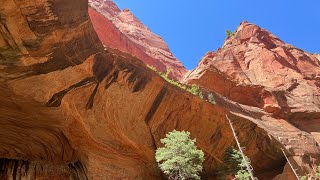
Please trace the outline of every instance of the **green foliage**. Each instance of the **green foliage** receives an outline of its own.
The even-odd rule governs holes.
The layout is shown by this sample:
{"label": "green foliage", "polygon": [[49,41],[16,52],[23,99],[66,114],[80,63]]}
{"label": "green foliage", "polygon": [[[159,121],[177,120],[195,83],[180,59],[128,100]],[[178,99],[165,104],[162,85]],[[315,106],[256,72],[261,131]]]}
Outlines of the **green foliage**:
{"label": "green foliage", "polygon": [[243,170],[239,170],[235,176],[238,180],[250,180],[250,173],[249,175],[248,171],[241,169]]}
{"label": "green foliage", "polygon": [[320,165],[316,167],[318,168],[317,169],[315,175],[316,178],[320,178]]}
{"label": "green foliage", "polygon": [[[233,148],[229,148],[225,151],[224,158],[224,165],[218,170],[217,175],[218,175],[220,179],[225,179],[225,177],[229,175],[234,176],[238,179],[241,180],[248,180],[250,179],[250,175],[246,169],[245,162],[245,161],[242,157],[241,152]],[[248,157],[246,157],[247,162],[250,162]]]}
{"label": "green foliage", "polygon": [[171,69],[167,69],[165,74],[163,75],[168,78],[169,75],[171,71]]}
{"label": "green foliage", "polygon": [[199,172],[203,170],[202,164],[204,160],[204,154],[202,150],[198,150],[195,144],[196,139],[190,140],[190,133],[186,131],[178,131],[174,130],[174,131],[168,133],[164,139],[161,139],[161,143],[165,146],[157,149],[155,154],[156,160],[159,164],[159,168],[167,175],[168,175],[169,179],[177,179],[181,180],[190,179],[200,179]]}
{"label": "green foliage", "polygon": [[171,84],[172,84],[191,93],[192,94],[198,96],[202,99],[204,98],[204,96],[198,85],[193,84],[191,87],[189,87],[186,85],[171,79],[168,77],[171,71],[171,69],[167,69],[166,73],[165,74],[160,72],[153,66],[146,65],[150,68],[150,69],[156,72],[165,80]]}
{"label": "green foliage", "polygon": [[234,35],[234,33],[232,31],[228,30],[226,30],[226,35],[228,38]]}
{"label": "green foliage", "polygon": [[[315,179],[320,179],[320,165],[318,166],[314,169],[314,173],[309,174],[305,176],[301,176],[300,179],[300,180]],[[315,167],[315,165],[311,165],[314,167]]]}
{"label": "green foliage", "polygon": [[147,67],[154,71],[159,73],[155,67],[153,66],[151,66],[147,65]]}
{"label": "green foliage", "polygon": [[194,84],[193,83],[191,87],[186,89],[187,91],[194,95],[199,96],[202,100],[204,97],[201,90],[200,90],[198,85]]}
{"label": "green foliage", "polygon": [[212,104],[216,104],[216,102],[212,93],[209,93],[208,96],[208,101]]}
{"label": "green foliage", "polygon": [[307,177],[306,176],[302,176],[301,175],[300,180],[307,180]]}

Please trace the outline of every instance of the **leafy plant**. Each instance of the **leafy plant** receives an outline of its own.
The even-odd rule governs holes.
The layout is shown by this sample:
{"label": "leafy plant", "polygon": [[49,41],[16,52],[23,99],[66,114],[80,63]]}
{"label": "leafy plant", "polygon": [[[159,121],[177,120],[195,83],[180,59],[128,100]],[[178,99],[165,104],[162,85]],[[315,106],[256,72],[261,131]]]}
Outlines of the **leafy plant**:
{"label": "leafy plant", "polygon": [[226,35],[228,38],[234,35],[234,33],[232,31],[228,30],[226,30]]}
{"label": "leafy plant", "polygon": [[164,75],[167,79],[171,71],[170,67],[169,69],[167,69],[165,74]]}
{"label": "leafy plant", "polygon": [[193,83],[191,87],[187,89],[187,91],[194,95],[199,96],[202,100],[204,97],[201,90],[200,90],[198,85],[194,84]]}
{"label": "leafy plant", "polygon": [[[233,176],[240,180],[248,180],[250,179],[250,175],[248,171],[246,169],[245,161],[242,157],[241,152],[233,148],[229,148],[225,151],[224,158],[224,165],[219,169],[217,173],[220,178],[221,179],[225,179],[226,176]],[[248,163],[249,162],[250,164],[250,161],[248,157],[245,157]]]}
{"label": "leafy plant", "polygon": [[320,165],[316,167],[318,168],[317,169],[315,175],[316,178],[320,178]]}
{"label": "leafy plant", "polygon": [[243,170],[239,170],[235,176],[238,180],[250,180],[250,173],[249,175],[248,171],[241,169]]}
{"label": "leafy plant", "polygon": [[212,93],[209,93],[208,96],[208,101],[212,104],[216,104],[216,102]]}
{"label": "leafy plant", "polygon": [[164,139],[161,139],[161,143],[165,146],[157,149],[155,156],[158,163],[160,169],[171,179],[177,180],[192,179],[200,179],[199,173],[203,170],[202,164],[204,160],[204,154],[202,150],[198,150],[195,144],[196,139],[190,140],[190,133],[186,131],[178,131],[174,130],[174,131],[168,133]]}
{"label": "leafy plant", "polygon": [[300,177],[300,180],[307,180],[320,179],[320,165],[317,166],[313,164],[312,166],[314,167],[313,170],[314,168],[314,172],[310,174],[303,176]]}
{"label": "leafy plant", "polygon": [[154,66],[151,66],[147,65],[150,69],[156,72],[165,80],[171,84],[172,84],[191,93],[192,94],[198,96],[202,99],[204,99],[204,97],[203,93],[199,87],[199,86],[194,84],[189,87],[186,85],[171,79],[168,77],[171,71],[171,69],[167,69],[166,73],[162,73],[157,70]]}

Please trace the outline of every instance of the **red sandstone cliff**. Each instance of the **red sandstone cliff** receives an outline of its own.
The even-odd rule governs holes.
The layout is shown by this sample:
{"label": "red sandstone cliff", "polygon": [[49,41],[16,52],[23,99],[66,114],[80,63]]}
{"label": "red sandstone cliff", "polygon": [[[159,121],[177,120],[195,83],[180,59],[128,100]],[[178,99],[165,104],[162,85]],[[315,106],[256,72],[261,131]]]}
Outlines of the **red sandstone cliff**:
{"label": "red sandstone cliff", "polygon": [[[198,84],[203,87],[222,95],[238,103],[263,109],[266,113],[271,113],[274,118],[286,120],[299,129],[312,134],[319,143],[320,141],[320,62],[317,55],[313,55],[285,43],[266,30],[247,22],[243,22],[232,36],[227,38],[222,48],[215,52],[209,52],[204,56],[195,69],[185,76],[184,82],[192,84]],[[302,154],[303,150],[294,154]],[[294,139],[296,137],[290,136]]]}
{"label": "red sandstone cliff", "polygon": [[161,37],[153,33],[133,15],[129,9],[125,9],[121,11],[119,9],[111,0],[90,0],[89,3],[90,7],[89,10],[89,14],[95,29],[99,37],[103,44],[109,47],[120,50],[124,52],[127,52],[137,57],[147,64],[156,67],[159,71],[166,72],[167,69],[172,69],[170,77],[176,79],[181,79],[187,71],[178,59],[175,58],[164,41]]}
{"label": "red sandstone cliff", "polygon": [[202,59],[197,68],[184,79],[190,83],[197,83],[240,103],[261,108],[270,113],[281,113],[288,116],[287,118],[298,120],[299,114],[303,112],[313,114],[314,117],[320,118],[320,94],[319,90],[320,84],[320,63],[316,56],[310,54],[283,42],[269,32],[257,26],[247,22],[243,22],[236,31],[233,36],[227,38],[222,48],[215,52],[210,52]]}
{"label": "red sandstone cliff", "polygon": [[[104,47],[95,32],[88,15],[88,4],[86,0],[62,0],[49,3],[45,0],[32,1],[26,0],[15,1],[5,0],[0,6],[1,17],[0,28],[0,179],[163,179],[154,158],[154,150],[160,146],[160,139],[174,129],[191,131],[192,137],[197,138],[197,145],[206,153],[202,178],[215,178],[215,172],[222,164],[224,151],[235,143],[228,123],[225,118],[226,113],[233,122],[246,155],[250,157],[256,176],[273,178],[288,171],[285,159],[280,149],[284,149],[299,173],[307,172],[311,157],[317,158],[320,150],[311,133],[285,119],[282,119],[264,111],[260,108],[237,103],[213,92],[217,104],[214,105],[168,83],[148,68],[138,59],[128,54]],[[220,76],[228,81],[237,82],[241,75],[237,75],[232,79],[219,70]],[[307,111],[299,116],[307,115],[316,129],[318,121]],[[214,57],[216,53],[210,53],[207,58]],[[249,78],[242,81],[248,84]]]}

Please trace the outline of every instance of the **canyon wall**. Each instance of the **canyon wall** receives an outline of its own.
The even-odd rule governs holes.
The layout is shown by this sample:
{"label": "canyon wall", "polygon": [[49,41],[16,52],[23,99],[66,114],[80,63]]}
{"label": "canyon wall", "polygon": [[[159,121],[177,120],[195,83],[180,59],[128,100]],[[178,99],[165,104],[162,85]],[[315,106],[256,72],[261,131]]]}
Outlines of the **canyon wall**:
{"label": "canyon wall", "polygon": [[216,104],[212,104],[177,87],[168,83],[151,70],[140,60],[129,54],[102,45],[88,16],[88,2],[84,0],[66,0],[50,1],[46,0],[28,1],[5,0],[0,6],[1,17],[0,26],[0,104],[0,175],[1,179],[163,179],[154,157],[155,148],[161,146],[160,139],[173,129],[190,131],[193,138],[197,138],[197,146],[205,152],[204,170],[201,174],[203,178],[214,179],[216,170],[222,165],[224,151],[235,143],[226,115],[231,119],[247,156],[251,159],[256,176],[273,178],[286,172],[286,161],[281,150],[282,148],[300,173],[310,172],[309,162],[319,154],[320,150],[311,133],[303,131],[299,126],[292,125],[287,119],[278,118],[258,107],[238,103],[212,91]]}
{"label": "canyon wall", "polygon": [[190,83],[195,83],[214,91],[239,103],[260,108],[276,117],[286,119],[301,129],[310,133],[318,133],[320,129],[315,128],[313,124],[320,124],[320,61],[313,55],[283,42],[268,31],[248,22],[243,22],[232,36],[227,38],[222,48],[215,52],[210,52],[204,57],[196,68],[185,77],[184,81]]}
{"label": "canyon wall", "polygon": [[120,10],[112,0],[89,0],[89,14],[95,29],[100,39],[105,46],[125,52],[129,53],[134,56],[142,60],[145,64],[156,67],[160,71],[165,73],[167,69],[171,69],[170,77],[174,79],[181,79],[187,71],[178,59],[172,54],[167,45],[161,37],[155,34],[138,19],[132,13],[129,9]]}

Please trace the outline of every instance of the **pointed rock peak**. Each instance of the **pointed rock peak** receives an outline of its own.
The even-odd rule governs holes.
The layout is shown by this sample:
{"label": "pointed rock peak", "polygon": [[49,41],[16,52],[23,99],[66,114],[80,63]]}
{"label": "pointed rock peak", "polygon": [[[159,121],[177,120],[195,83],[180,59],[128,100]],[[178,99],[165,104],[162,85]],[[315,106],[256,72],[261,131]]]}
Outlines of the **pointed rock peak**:
{"label": "pointed rock peak", "polygon": [[320,62],[320,54],[314,54],[314,55]]}
{"label": "pointed rock peak", "polygon": [[258,44],[267,48],[270,49],[276,48],[278,46],[283,46],[286,44],[285,43],[268,31],[254,24],[247,21],[243,21],[234,33],[233,35],[228,37],[224,45],[225,46],[231,44],[235,45],[239,43],[241,44],[248,43],[253,43]]}
{"label": "pointed rock peak", "polygon": [[121,11],[117,6],[112,0],[89,0],[89,6],[97,11],[101,14],[108,18],[108,19],[112,19],[120,13]]}
{"label": "pointed rock peak", "polygon": [[125,8],[125,10],[124,8],[122,12],[130,12],[131,13],[129,8]]}
{"label": "pointed rock peak", "polygon": [[123,9],[119,14],[117,18],[117,20],[121,21],[123,23],[133,26],[138,27],[142,29],[148,29],[148,30],[150,29],[146,27],[132,12],[127,8]]}
{"label": "pointed rock peak", "polygon": [[258,33],[262,32],[262,29],[258,26],[254,24],[247,22],[249,21],[245,21],[239,24],[241,25],[237,28],[237,29],[235,33],[238,38],[241,39],[250,39],[251,37],[255,37]]}
{"label": "pointed rock peak", "polygon": [[204,58],[213,58],[215,56],[215,52],[213,51],[209,51],[203,56],[202,60]]}

